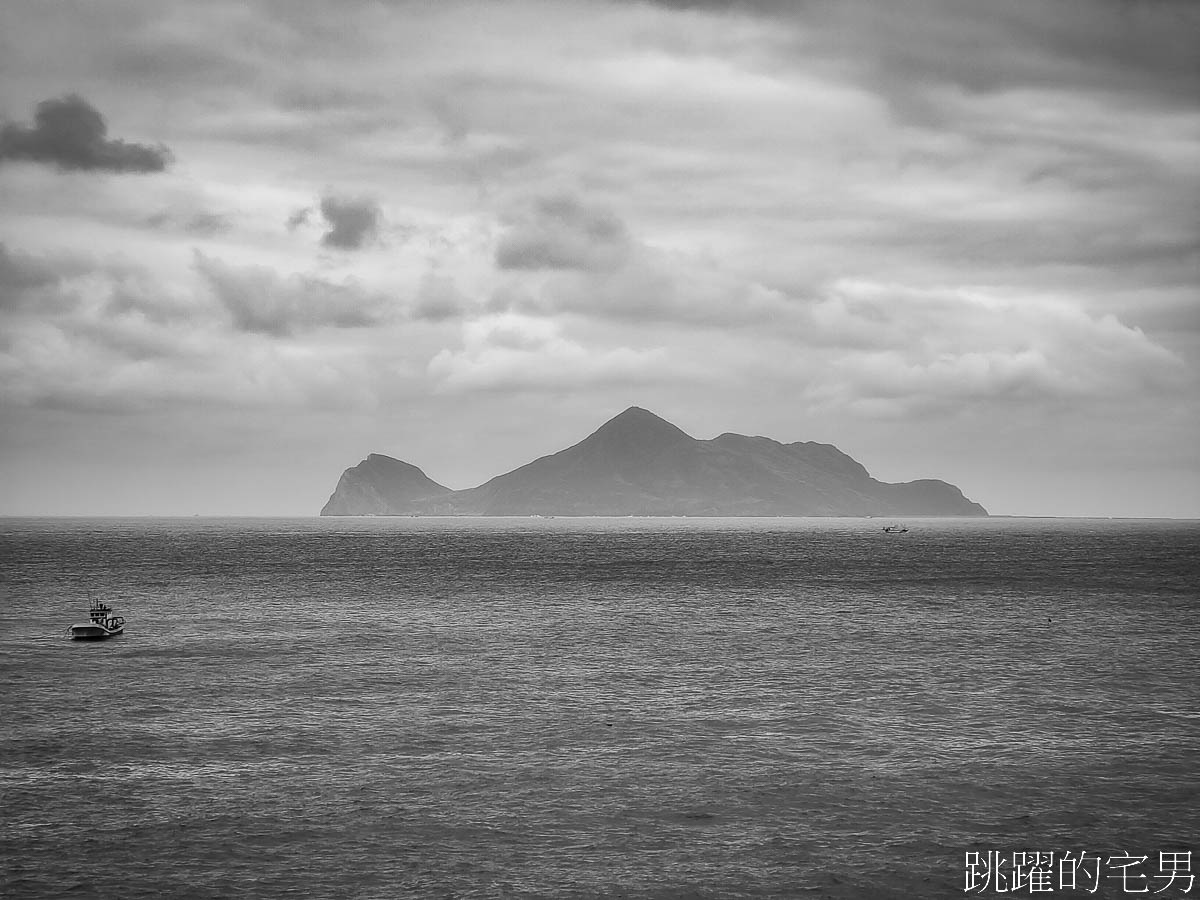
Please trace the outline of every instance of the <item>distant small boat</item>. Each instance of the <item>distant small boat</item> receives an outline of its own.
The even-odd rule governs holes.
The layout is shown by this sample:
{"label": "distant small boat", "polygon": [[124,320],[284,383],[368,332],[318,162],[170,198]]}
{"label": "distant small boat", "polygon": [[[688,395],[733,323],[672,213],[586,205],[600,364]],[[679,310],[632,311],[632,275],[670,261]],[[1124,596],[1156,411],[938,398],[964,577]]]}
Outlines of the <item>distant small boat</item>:
{"label": "distant small boat", "polygon": [[71,639],[78,640],[99,640],[123,633],[125,621],[123,617],[113,615],[112,607],[102,601],[92,600],[90,608],[88,622],[73,624],[67,630]]}
{"label": "distant small boat", "polygon": [[884,527],[883,532],[890,534],[896,534],[907,533],[908,530],[906,526],[898,525],[891,525]]}

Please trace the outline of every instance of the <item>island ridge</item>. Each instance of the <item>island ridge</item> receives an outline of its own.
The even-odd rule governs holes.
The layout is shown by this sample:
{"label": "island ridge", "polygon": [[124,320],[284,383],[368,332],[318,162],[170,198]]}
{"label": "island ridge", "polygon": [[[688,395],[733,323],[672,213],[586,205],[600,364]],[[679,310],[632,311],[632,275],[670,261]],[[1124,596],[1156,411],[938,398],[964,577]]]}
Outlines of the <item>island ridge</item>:
{"label": "island ridge", "polygon": [[986,510],[944,481],[924,479],[895,485],[874,480],[862,465],[830,444],[803,442],[784,444],[768,438],[725,433],[711,440],[698,440],[648,410],[631,406],[576,445],[534,461],[473,488],[455,491],[436,483],[414,465],[375,453],[344,473],[320,515],[603,516],[987,516]]}

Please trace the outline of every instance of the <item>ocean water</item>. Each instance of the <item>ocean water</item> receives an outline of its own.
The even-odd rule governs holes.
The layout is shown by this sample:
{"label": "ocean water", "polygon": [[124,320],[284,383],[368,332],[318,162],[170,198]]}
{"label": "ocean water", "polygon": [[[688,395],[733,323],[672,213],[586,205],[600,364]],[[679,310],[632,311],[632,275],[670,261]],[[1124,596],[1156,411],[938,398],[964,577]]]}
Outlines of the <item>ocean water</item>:
{"label": "ocean water", "polygon": [[[994,884],[966,894],[966,853],[985,860],[1026,852],[1097,854],[1098,891],[1063,889],[1057,866],[1050,896],[1124,896],[1130,886],[1182,897],[1185,880],[1164,877],[1160,852],[1200,851],[1200,522],[1077,520],[908,520],[909,533],[886,536],[878,519],[195,519],[0,519],[0,677],[0,896],[5,898],[542,897],[554,898],[925,897],[996,895]],[[83,618],[90,598],[108,598],[128,621],[125,635],[103,642],[68,642],[64,628]],[[1115,854],[1143,857],[1143,881],[1120,881]]]}

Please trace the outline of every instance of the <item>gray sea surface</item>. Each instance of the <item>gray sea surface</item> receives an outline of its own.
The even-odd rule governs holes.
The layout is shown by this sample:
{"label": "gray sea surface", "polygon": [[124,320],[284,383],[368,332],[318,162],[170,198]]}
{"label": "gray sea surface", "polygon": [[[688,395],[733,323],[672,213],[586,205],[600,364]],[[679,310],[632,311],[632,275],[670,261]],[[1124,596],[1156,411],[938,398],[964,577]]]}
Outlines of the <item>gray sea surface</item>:
{"label": "gray sea surface", "polygon": [[[907,534],[883,534],[884,519],[14,519],[0,519],[0,678],[0,897],[389,898],[963,897],[966,853],[1075,852],[1145,856],[1143,885],[1160,897],[1188,896],[1161,874],[1159,852],[1200,850],[1200,522],[1084,520],[906,520]],[[103,642],[69,642],[64,629],[85,617],[89,599],[108,599],[127,620],[126,634]],[[1110,865],[1096,891],[1055,889],[1039,896],[1126,896]]]}

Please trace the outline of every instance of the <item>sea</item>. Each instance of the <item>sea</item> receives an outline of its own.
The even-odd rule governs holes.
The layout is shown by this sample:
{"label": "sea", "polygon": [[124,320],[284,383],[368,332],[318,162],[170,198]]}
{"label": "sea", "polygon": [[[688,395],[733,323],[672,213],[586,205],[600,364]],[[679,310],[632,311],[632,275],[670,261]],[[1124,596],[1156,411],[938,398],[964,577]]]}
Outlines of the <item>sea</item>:
{"label": "sea", "polygon": [[[850,898],[1200,896],[1200,574],[1200,521],[1086,519],[881,519],[409,518],[0,519],[0,898]],[[127,622],[124,635],[93,643],[66,639],[93,599],[107,600]]]}

